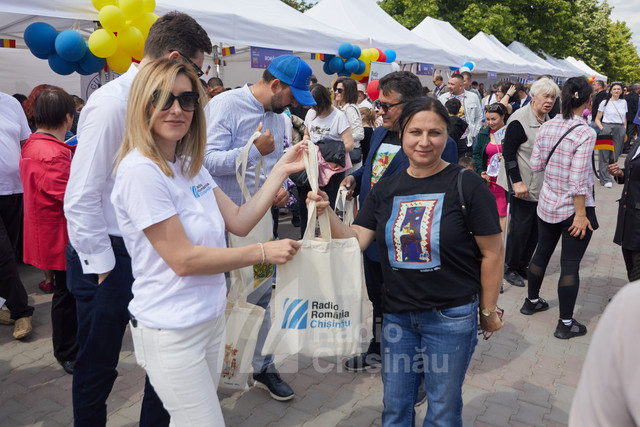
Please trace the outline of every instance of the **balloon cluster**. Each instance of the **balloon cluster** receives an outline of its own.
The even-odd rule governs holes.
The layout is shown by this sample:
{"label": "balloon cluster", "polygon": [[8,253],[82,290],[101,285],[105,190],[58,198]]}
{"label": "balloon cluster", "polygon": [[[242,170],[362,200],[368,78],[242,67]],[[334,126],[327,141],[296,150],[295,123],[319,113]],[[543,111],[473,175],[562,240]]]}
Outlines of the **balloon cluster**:
{"label": "balloon cluster", "polygon": [[466,72],[472,72],[475,67],[475,62],[471,61],[467,61],[460,67],[450,67],[451,70],[459,73]]}
{"label": "balloon cluster", "polygon": [[587,79],[589,83],[593,83],[595,81],[596,77],[594,76],[589,76],[591,77],[587,77],[589,78]]}
{"label": "balloon cluster", "polygon": [[99,12],[99,20],[102,28],[93,32],[89,38],[88,47],[95,56],[106,59],[107,63],[112,70],[121,73],[126,72],[132,62],[132,58],[138,61],[142,59],[145,41],[151,26],[158,17],[153,11],[155,10],[155,0],[91,0],[93,5]]}
{"label": "balloon cluster", "polygon": [[376,48],[362,49],[359,46],[348,43],[344,43],[339,47],[338,56],[332,55],[324,55],[324,62],[323,71],[327,74],[331,75],[336,73],[340,76],[349,76],[357,81],[364,83],[368,80],[370,70],[370,66],[372,61],[393,63],[396,58],[396,52],[390,49],[385,51]]}
{"label": "balloon cluster", "polygon": [[29,25],[24,32],[24,39],[32,54],[38,58],[47,60],[51,69],[55,72],[62,75],[68,75],[74,72],[84,75],[92,74],[104,68],[105,60],[97,57],[90,51],[84,39],[78,32],[71,30],[66,30],[59,33],[54,27],[47,23],[41,22],[36,22]]}

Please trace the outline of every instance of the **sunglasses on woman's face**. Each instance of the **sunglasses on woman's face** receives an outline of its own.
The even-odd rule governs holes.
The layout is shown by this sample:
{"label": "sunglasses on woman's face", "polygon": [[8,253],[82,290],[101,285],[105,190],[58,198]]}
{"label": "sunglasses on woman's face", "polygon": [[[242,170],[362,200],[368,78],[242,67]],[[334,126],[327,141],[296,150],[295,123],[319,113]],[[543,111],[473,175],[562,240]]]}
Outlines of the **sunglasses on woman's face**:
{"label": "sunglasses on woman's face", "polygon": [[344,89],[340,88],[336,88],[335,87],[334,92],[339,94],[343,93]]}
{"label": "sunglasses on woman's face", "polygon": [[[165,103],[161,108],[163,111],[168,110],[173,106],[175,100],[177,99],[181,109],[186,112],[192,112],[196,109],[199,102],[199,95],[197,92],[189,91],[187,92],[183,92],[179,95],[175,95],[171,93],[168,94],[168,97]],[[154,108],[158,108],[158,104],[163,94],[161,90],[157,90],[153,92],[152,100],[152,104]]]}

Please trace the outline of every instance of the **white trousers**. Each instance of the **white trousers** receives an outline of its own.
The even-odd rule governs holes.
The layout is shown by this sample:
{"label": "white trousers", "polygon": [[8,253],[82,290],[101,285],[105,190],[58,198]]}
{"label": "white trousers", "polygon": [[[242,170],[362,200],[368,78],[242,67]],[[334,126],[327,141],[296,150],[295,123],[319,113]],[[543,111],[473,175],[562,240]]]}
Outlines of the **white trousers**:
{"label": "white trousers", "polygon": [[221,316],[186,329],[174,330],[163,330],[147,328],[139,323],[134,327],[130,323],[136,359],[139,365],[145,369],[154,388],[171,417],[170,426],[224,426],[224,421],[217,395],[217,390],[223,361],[225,342],[225,315]]}

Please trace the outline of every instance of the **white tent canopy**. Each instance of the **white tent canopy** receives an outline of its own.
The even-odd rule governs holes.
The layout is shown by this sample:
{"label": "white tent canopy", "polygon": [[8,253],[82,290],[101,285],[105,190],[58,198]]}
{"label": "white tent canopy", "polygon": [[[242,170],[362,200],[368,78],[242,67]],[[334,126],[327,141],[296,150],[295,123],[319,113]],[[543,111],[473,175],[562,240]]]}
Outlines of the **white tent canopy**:
{"label": "white tent canopy", "polygon": [[565,59],[573,65],[583,70],[587,76],[595,76],[597,80],[602,80],[607,81],[607,77],[600,73],[594,70],[590,67],[584,62],[576,59],[570,56]]}
{"label": "white tent canopy", "polygon": [[445,47],[450,51],[455,52],[463,57],[464,61],[457,65],[461,65],[467,61],[471,61],[475,62],[476,66],[473,71],[482,71],[511,72],[511,66],[499,57],[487,51],[480,51],[477,46],[472,43],[454,28],[450,23],[432,18],[427,16],[422,22],[411,31],[420,37],[436,45]]}
{"label": "white tent canopy", "polygon": [[553,65],[541,58],[534,52],[526,46],[520,42],[514,41],[508,47],[509,50],[531,62],[537,63],[541,66],[546,67],[548,73],[555,76],[566,77],[571,77],[573,74],[568,70]]}
{"label": "white tent canopy", "polygon": [[585,73],[584,71],[578,68],[569,62],[564,59],[559,59],[551,56],[545,52],[542,52],[547,62],[548,62],[557,67],[566,69],[569,73],[569,77],[579,76]]}
{"label": "white tent canopy", "polygon": [[546,68],[534,63],[528,61],[511,51],[498,40],[495,36],[487,34],[481,31],[472,38],[471,42],[475,44],[481,51],[486,51],[490,52],[494,55],[502,58],[506,61],[510,63],[513,68],[509,71],[515,74],[545,74],[549,71]]}
{"label": "white tent canopy", "polygon": [[304,14],[323,22],[327,22],[338,28],[346,28],[357,33],[362,38],[368,39],[368,47],[375,47],[383,50],[392,49],[396,52],[398,60],[409,62],[419,62],[450,66],[460,66],[464,61],[463,56],[421,38],[396,21],[379,7],[375,0],[323,0]]}

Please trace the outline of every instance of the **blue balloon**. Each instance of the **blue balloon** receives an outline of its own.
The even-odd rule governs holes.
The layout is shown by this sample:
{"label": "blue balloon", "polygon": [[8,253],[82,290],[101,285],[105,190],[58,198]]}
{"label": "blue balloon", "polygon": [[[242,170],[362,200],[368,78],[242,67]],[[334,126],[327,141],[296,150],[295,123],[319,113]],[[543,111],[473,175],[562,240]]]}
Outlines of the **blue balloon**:
{"label": "blue balloon", "polygon": [[340,57],[344,58],[346,59],[351,57],[353,53],[353,45],[349,43],[344,43],[340,45],[338,52]]}
{"label": "blue balloon", "polygon": [[333,74],[333,72],[331,68],[330,63],[326,62],[323,66],[323,72],[329,75]]}
{"label": "blue balloon", "polygon": [[364,73],[366,69],[366,65],[364,61],[360,60],[358,60],[358,68],[355,74],[356,74],[360,75]]}
{"label": "blue balloon", "polygon": [[324,57],[323,61],[326,63],[328,63],[337,55],[329,54],[325,54]]}
{"label": "blue balloon", "polygon": [[30,49],[30,52],[35,56],[40,59],[47,60],[50,53],[42,54],[44,53],[37,52]]}
{"label": "blue balloon", "polygon": [[76,62],[83,58],[87,50],[86,43],[82,36],[78,32],[71,30],[64,30],[55,38],[55,45],[56,53],[63,59],[70,62]]}
{"label": "blue balloon", "polygon": [[344,64],[344,70],[350,74],[355,73],[356,73],[359,67],[359,64],[358,59],[352,57],[352,58],[347,59]]}
{"label": "blue balloon", "polygon": [[49,65],[52,70],[58,74],[67,75],[71,74],[76,71],[76,63],[66,61],[60,57],[57,53],[54,52],[49,55],[48,60]]}
{"label": "blue balloon", "polygon": [[449,67],[451,71],[455,71],[459,70],[460,67],[455,67],[451,66]]}
{"label": "blue balloon", "polygon": [[395,51],[391,49],[388,49],[384,51],[387,58],[386,61],[387,63],[391,63],[395,61],[397,56]]}
{"label": "blue balloon", "polygon": [[47,23],[41,22],[37,22],[29,25],[24,32],[24,38],[25,42],[32,52],[36,53],[41,56],[47,56],[55,51],[55,41],[58,33],[54,27]]}
{"label": "blue balloon", "polygon": [[353,48],[352,57],[357,59],[358,58],[360,57],[361,53],[361,48],[357,45],[353,45]]}
{"label": "blue balloon", "polygon": [[344,63],[341,57],[335,57],[334,58],[330,60],[329,64],[331,72],[334,73],[339,73],[343,71],[344,67]]}
{"label": "blue balloon", "polygon": [[338,73],[338,76],[343,77],[350,77],[351,73],[350,73],[346,71],[343,71]]}
{"label": "blue balloon", "polygon": [[[82,70],[88,74],[84,74],[85,75],[92,74],[98,72],[103,69],[106,64],[106,59],[97,57],[91,53],[89,49],[86,49],[85,55],[78,61],[77,66],[78,70]],[[81,74],[83,74],[82,72],[78,71]]]}
{"label": "blue balloon", "polygon": [[464,63],[463,66],[469,68],[469,69],[471,72],[474,68],[474,63],[470,61],[468,61]]}

